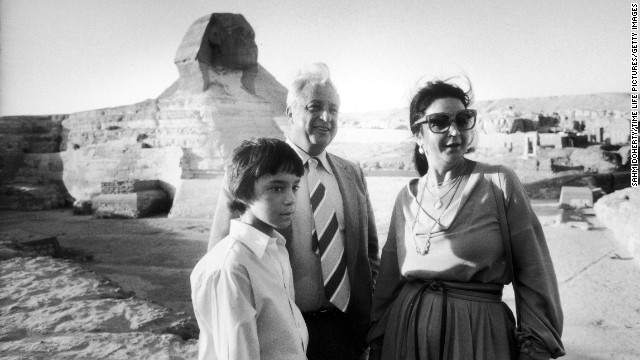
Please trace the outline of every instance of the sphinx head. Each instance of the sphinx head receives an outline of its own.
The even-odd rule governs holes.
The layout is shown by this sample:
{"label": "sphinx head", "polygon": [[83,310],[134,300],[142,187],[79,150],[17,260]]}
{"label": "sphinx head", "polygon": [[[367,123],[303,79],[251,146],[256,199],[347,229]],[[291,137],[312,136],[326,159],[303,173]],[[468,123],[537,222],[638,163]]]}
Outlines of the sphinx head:
{"label": "sphinx head", "polygon": [[240,70],[248,69],[257,65],[257,57],[258,53],[257,46],[255,42],[255,33],[251,26],[241,14],[221,13],[213,13],[211,17],[202,38],[201,45],[197,55],[197,60],[204,63],[215,66],[220,66]]}

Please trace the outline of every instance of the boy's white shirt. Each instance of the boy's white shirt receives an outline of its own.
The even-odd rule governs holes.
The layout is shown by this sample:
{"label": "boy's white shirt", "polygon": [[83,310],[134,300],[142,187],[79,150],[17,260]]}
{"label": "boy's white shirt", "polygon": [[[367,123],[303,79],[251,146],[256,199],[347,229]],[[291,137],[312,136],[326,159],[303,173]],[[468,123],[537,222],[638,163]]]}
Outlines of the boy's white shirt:
{"label": "boy's white shirt", "polygon": [[230,224],[230,234],[220,242],[199,261],[191,275],[192,302],[200,330],[199,345],[199,359],[306,359],[305,353],[308,342],[308,333],[303,317],[295,303],[295,297],[291,267],[285,246],[286,240],[275,231],[276,238],[272,238],[249,225],[234,219]]}

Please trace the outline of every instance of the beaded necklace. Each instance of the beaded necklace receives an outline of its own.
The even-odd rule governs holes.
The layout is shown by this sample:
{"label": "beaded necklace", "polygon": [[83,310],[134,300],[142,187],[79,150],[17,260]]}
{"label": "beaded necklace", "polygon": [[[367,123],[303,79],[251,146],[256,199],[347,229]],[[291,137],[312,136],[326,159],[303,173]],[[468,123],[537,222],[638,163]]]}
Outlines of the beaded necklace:
{"label": "beaded necklace", "polygon": [[434,182],[429,185],[431,187],[438,187],[438,188],[449,184],[455,182],[459,176],[458,177],[452,178],[448,180],[438,183],[434,181]]}
{"label": "beaded necklace", "polygon": [[[455,189],[449,201],[436,220],[421,206],[426,188],[427,181],[425,181],[420,199],[418,203],[419,208],[412,224],[411,231],[416,252],[421,255],[425,255],[429,253],[431,243],[430,242],[431,235],[436,225],[440,223],[440,219],[452,202],[459,186],[462,181],[462,176],[456,178],[456,183],[446,192],[448,193],[451,189]],[[428,217],[434,221],[434,223],[431,227],[426,235],[422,234],[418,235],[414,232],[415,225],[421,212],[424,212]],[[417,236],[424,245],[419,247],[418,243]],[[442,206],[442,204],[435,208],[437,209]]]}
{"label": "beaded necklace", "polygon": [[[449,192],[456,187],[456,185],[462,178],[462,176],[459,176],[446,182],[447,183],[452,183],[451,187],[442,195],[441,196],[437,196],[431,192],[427,186],[427,181],[423,190],[423,196],[424,194],[424,189],[428,192],[431,197],[437,200],[432,206],[436,209],[440,209],[443,205],[442,199],[446,197]],[[436,184],[432,184],[432,186],[434,185]]]}

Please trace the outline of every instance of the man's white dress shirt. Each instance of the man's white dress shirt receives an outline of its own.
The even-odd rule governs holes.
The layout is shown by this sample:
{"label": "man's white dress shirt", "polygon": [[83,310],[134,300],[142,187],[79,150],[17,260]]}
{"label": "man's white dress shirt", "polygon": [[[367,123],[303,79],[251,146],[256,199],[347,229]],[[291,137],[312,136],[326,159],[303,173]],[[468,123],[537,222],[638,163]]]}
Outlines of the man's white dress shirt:
{"label": "man's white dress shirt", "polygon": [[200,330],[199,343],[199,359],[306,359],[305,353],[308,340],[308,332],[303,318],[295,302],[292,273],[284,238],[275,231],[276,237],[272,238],[249,225],[236,220],[230,220],[230,234],[221,241],[198,262],[191,275],[192,301]]}

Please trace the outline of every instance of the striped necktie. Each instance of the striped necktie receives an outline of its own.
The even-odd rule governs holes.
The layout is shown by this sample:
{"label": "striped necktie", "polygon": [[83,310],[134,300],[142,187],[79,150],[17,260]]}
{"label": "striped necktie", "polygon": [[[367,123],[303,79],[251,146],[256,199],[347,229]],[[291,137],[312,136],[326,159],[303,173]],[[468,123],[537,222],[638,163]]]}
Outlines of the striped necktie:
{"label": "striped necktie", "polygon": [[345,257],[343,240],[337,236],[339,229],[335,208],[326,193],[326,189],[321,181],[318,171],[319,160],[312,156],[308,161],[309,172],[308,181],[311,196],[310,200],[314,215],[315,224],[312,235],[313,250],[320,256],[326,298],[340,310],[346,312],[350,297],[350,287]]}

